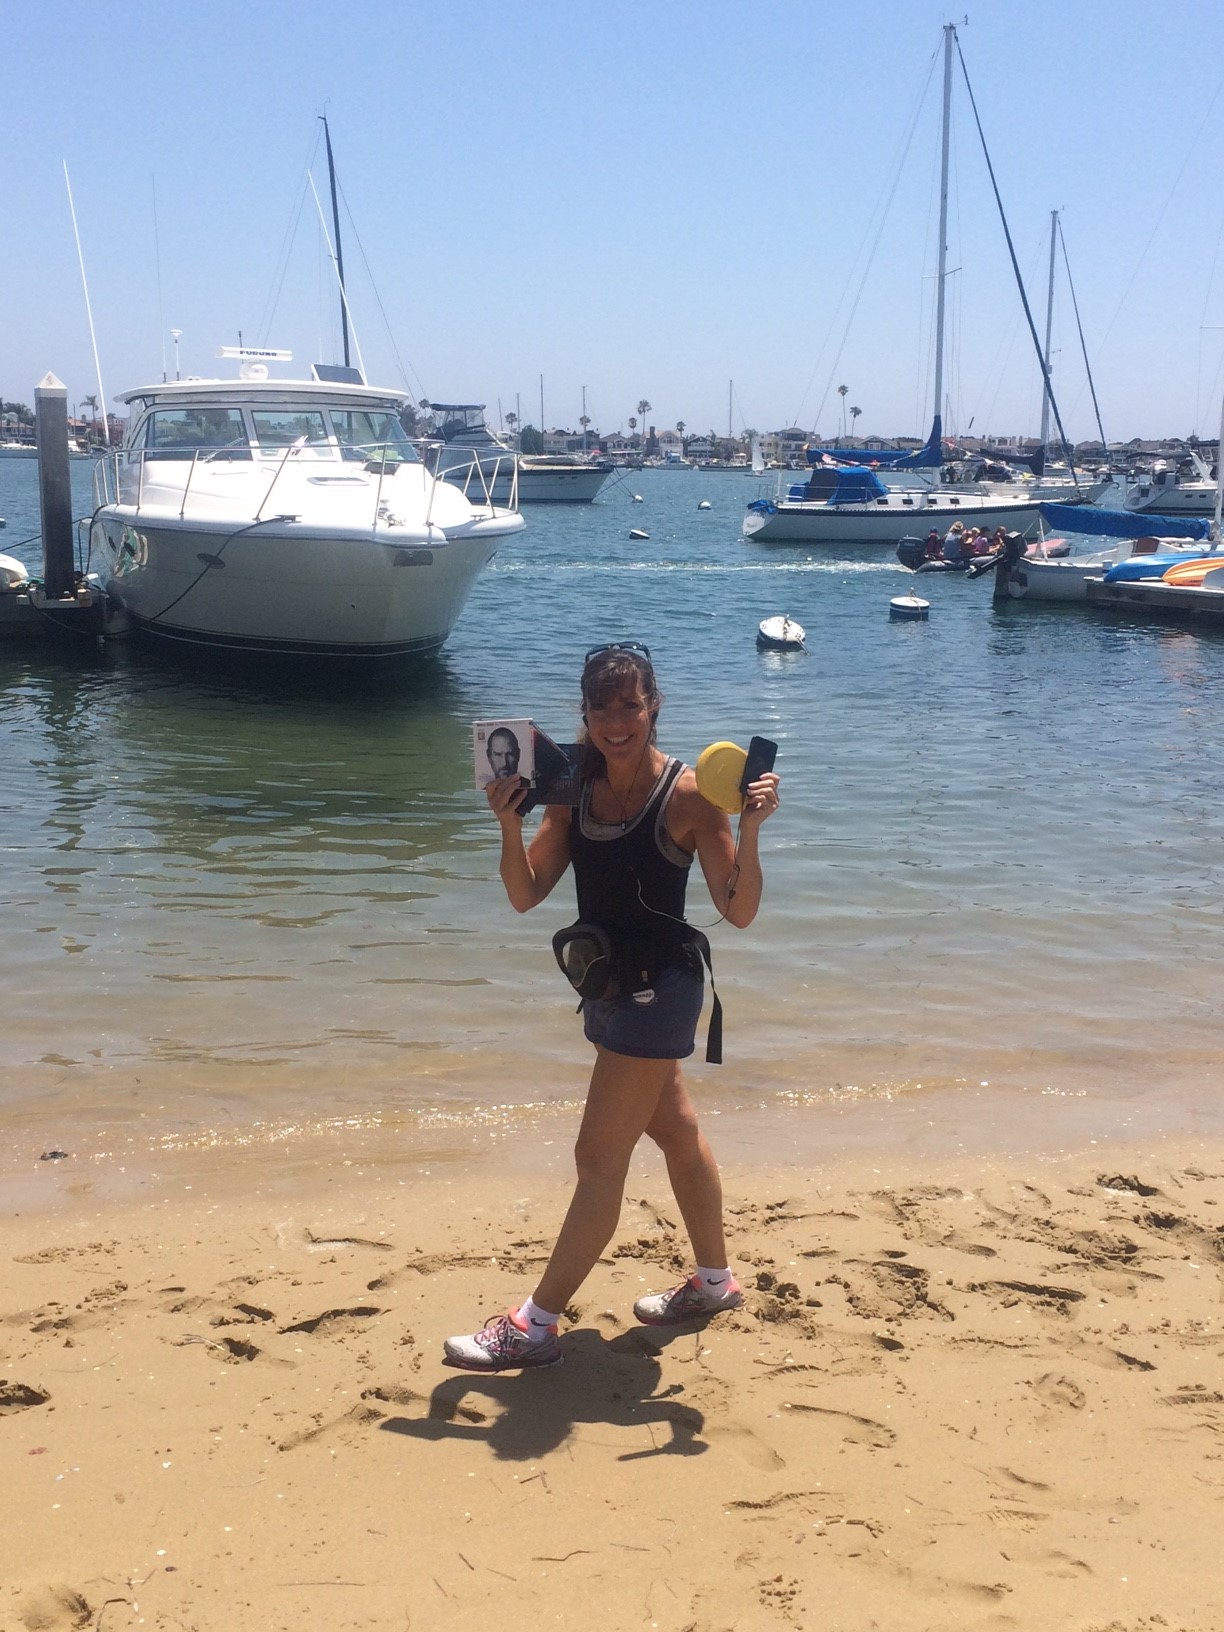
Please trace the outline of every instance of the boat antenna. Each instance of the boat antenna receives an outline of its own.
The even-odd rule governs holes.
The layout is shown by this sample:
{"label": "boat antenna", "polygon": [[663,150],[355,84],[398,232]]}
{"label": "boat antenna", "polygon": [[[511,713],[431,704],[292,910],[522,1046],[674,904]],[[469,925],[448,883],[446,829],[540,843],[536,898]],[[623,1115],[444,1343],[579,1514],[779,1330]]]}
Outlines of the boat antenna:
{"label": "boat antenna", "polygon": [[1049,370],[1042,350],[995,175],[964,59],[957,39],[957,51],[970,103],[1004,232],[1008,250],[1028,327],[1042,371],[1043,381],[1061,438],[1063,450],[1075,485],[1079,488],[1072,447],[1067,436],[1052,387]]}
{"label": "boat antenna", "polygon": [[341,322],[344,365],[350,367],[350,355],[347,304],[345,293],[345,280],[338,205],[337,187],[332,146],[328,121],[325,114],[319,116],[323,123],[329,176],[336,264],[341,294]]}
{"label": "boat antenna", "polygon": [[109,448],[110,444],[106,399],[102,381],[96,336],[79,233],[67,163],[63,161],[64,174],[71,217],[79,263],[100,399],[103,405],[102,424],[104,444]]}
{"label": "boat antenna", "polygon": [[1072,277],[1069,262],[1061,220],[1059,217],[1058,226],[1059,241],[1062,247],[1064,264],[1079,336],[1086,374],[1094,409],[1099,436],[1103,450],[1107,452],[1107,445],[1085,339]]}

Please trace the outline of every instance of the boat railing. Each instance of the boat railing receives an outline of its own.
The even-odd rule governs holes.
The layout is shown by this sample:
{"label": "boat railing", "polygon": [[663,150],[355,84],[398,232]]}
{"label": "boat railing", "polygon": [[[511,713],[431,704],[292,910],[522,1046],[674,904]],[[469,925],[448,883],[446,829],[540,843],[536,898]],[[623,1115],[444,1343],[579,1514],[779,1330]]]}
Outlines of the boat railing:
{"label": "boat railing", "polygon": [[[456,447],[425,439],[417,444],[427,467],[434,472],[437,484],[444,482],[459,489],[472,505],[494,509],[518,511],[519,463],[517,455],[512,450],[474,449],[467,458],[453,459]],[[499,482],[509,478],[509,495],[499,506],[493,494]],[[453,462],[444,463],[440,455],[448,447]],[[433,497],[438,488],[435,484],[427,513],[427,521],[432,513]]]}
{"label": "boat railing", "polygon": [[[434,472],[427,497],[425,522],[430,523],[437,494],[443,480],[459,489],[472,505],[492,511],[518,511],[518,458],[509,450],[499,453],[477,452],[440,472],[437,459],[428,457],[434,450],[418,442],[417,449],[427,470]],[[95,508],[122,502],[123,477],[136,474],[135,510],[139,513],[145,505],[147,464],[165,462],[165,450],[139,449],[111,452],[94,462],[93,485]],[[388,440],[372,444],[346,444],[340,451],[343,462],[359,460],[367,473],[376,477],[371,527],[374,531],[388,512],[388,501],[384,494],[384,482],[402,460],[398,445]],[[180,496],[179,519],[186,519],[201,467],[234,455],[231,449],[195,449],[190,455],[183,449],[182,462],[190,461]],[[252,522],[261,522],[285,470],[306,451],[306,444],[297,441],[283,449],[253,510]],[[494,490],[509,478],[509,499],[495,504]]]}

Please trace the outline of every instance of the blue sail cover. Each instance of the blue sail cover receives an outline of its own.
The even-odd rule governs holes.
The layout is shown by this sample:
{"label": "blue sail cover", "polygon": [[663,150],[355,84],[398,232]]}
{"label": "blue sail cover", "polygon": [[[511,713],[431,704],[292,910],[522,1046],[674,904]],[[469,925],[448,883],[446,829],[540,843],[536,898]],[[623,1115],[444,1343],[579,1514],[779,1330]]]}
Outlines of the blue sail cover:
{"label": "blue sail cover", "polygon": [[1055,530],[1118,538],[1134,538],[1156,536],[1184,538],[1194,540],[1208,538],[1210,527],[1205,519],[1155,515],[1148,512],[1139,513],[1047,502],[1040,505],[1042,519]]}
{"label": "blue sail cover", "polygon": [[871,469],[853,465],[846,467],[820,466],[812,471],[807,483],[792,488],[789,497],[800,502],[815,502],[833,505],[870,503],[888,494],[888,490]]}
{"label": "blue sail cover", "polygon": [[926,443],[921,449],[908,451],[857,448],[807,449],[808,464],[818,465],[827,455],[842,463],[893,469],[922,469],[939,467],[943,464],[941,418],[936,416]]}

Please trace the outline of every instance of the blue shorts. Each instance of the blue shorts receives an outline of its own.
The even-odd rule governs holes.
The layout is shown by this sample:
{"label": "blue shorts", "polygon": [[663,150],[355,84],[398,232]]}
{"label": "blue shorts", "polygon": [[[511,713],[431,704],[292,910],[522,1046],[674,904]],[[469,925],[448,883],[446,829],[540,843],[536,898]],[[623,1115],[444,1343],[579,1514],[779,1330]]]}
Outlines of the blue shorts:
{"label": "blue shorts", "polygon": [[650,1059],[683,1059],[694,1053],[696,1029],[703,1002],[703,979],[688,968],[673,965],[664,970],[648,991],[604,1001],[588,999],[583,1002],[584,1034],[589,1041],[617,1054]]}

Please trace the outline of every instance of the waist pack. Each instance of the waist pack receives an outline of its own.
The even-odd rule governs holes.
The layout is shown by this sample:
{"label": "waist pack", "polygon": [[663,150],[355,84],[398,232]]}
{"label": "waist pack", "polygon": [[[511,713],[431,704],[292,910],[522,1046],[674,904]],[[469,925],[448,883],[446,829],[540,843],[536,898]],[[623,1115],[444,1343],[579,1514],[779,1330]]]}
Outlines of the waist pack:
{"label": "waist pack", "polygon": [[553,935],[552,946],[559,968],[582,1000],[608,1001],[648,989],[664,968],[674,963],[689,967],[700,979],[703,960],[710,975],[712,1007],[707,1036],[706,1063],[722,1063],[722,1008],[714,983],[710,945],[706,934],[688,925],[678,948],[664,955],[662,961],[653,961],[639,948],[621,944],[600,925],[576,922]]}

